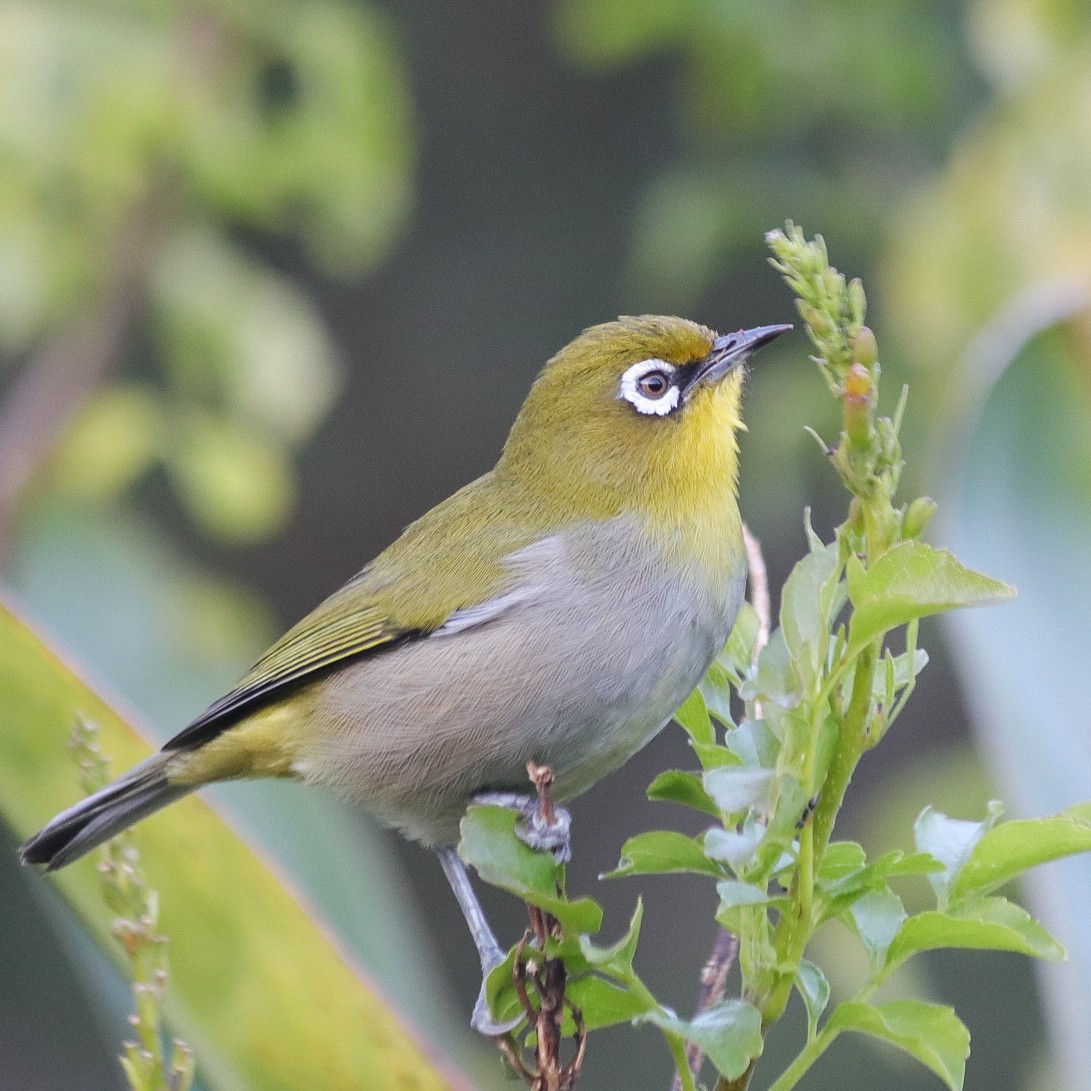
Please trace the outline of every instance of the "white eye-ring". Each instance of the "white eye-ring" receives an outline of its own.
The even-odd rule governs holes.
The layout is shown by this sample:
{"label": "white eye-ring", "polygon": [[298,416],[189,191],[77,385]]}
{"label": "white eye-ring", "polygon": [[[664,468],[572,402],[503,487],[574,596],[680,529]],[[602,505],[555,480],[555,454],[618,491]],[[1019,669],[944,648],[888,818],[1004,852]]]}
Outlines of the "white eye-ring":
{"label": "white eye-ring", "polygon": [[619,398],[629,402],[640,414],[665,416],[678,407],[680,394],[678,386],[674,384],[675,367],[662,359],[652,358],[631,365],[621,376]]}

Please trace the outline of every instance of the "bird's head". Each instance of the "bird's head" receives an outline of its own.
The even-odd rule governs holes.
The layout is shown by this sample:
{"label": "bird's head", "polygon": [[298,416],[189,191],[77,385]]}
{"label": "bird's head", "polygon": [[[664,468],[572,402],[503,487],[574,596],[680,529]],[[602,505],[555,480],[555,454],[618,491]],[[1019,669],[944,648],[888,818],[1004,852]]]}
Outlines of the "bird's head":
{"label": "bird's head", "polygon": [[791,327],[786,325],[768,326],[722,335],[689,320],[665,316],[626,317],[587,329],[549,361],[537,379],[511,431],[497,471],[520,477],[535,490],[573,508],[606,515],[625,510],[655,510],[668,517],[735,489],[743,364],[754,351]]}

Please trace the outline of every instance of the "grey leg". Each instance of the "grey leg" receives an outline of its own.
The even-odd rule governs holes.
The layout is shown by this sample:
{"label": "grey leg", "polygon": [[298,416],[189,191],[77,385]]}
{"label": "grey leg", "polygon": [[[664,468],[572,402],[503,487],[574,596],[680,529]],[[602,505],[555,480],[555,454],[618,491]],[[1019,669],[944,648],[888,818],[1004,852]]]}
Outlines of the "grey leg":
{"label": "grey leg", "polygon": [[[483,979],[506,957],[494,935],[471,885],[465,866],[453,848],[438,850],[439,860],[469,928],[479,954]],[[486,998],[484,980],[471,1019],[471,1026],[484,1036],[495,1037],[504,1035],[518,1025],[520,1018],[504,1023],[499,1023],[492,1018]]]}
{"label": "grey leg", "polygon": [[571,858],[571,816],[565,808],[554,807],[554,822],[550,824],[543,818],[537,798],[524,794],[503,792],[481,793],[473,799],[476,804],[505,807],[517,811],[521,817],[515,832],[521,840],[535,850],[552,852],[559,862],[568,862]]}

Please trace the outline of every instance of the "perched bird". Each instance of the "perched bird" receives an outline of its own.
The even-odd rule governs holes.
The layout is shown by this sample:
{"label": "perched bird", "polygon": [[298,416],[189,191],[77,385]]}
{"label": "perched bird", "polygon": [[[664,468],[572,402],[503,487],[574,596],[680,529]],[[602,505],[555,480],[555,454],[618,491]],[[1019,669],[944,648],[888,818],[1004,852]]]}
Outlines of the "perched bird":
{"label": "perched bird", "polygon": [[[151,757],[105,788],[59,815],[21,847],[22,861],[61,868],[135,822],[202,785],[236,778],[291,777],[324,785],[437,852],[478,946],[485,973],[503,958],[454,849],[466,805],[483,797],[525,808],[523,835],[530,843],[564,849],[566,817],[546,829],[526,799],[528,761],[552,768],[558,802],[573,798],[631,757],[667,723],[725,644],[743,595],[746,566],[736,488],[742,364],[755,350],[791,327],[778,324],[722,335],[678,317],[627,317],[588,329],[549,361],[530,390],[495,468],[438,505],[278,641],[239,683]],[[472,1022],[486,1034],[498,1031],[481,996]]]}

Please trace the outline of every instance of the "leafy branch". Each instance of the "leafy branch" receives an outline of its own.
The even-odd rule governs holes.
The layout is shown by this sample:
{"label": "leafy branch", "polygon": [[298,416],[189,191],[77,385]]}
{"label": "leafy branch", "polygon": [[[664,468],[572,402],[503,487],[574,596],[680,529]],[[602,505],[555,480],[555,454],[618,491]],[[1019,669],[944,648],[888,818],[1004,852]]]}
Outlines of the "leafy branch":
{"label": "leafy branch", "polygon": [[[166,938],[158,932],[158,894],[148,886],[137,850],[125,832],[104,844],[99,865],[104,900],[115,917],[112,931],[127,957],[135,1006],[130,1022],[137,1040],[126,1042],[120,1061],[131,1091],[189,1091],[194,1080],[195,1066],[193,1052],[184,1042],[175,1039],[168,1059],[164,1057],[162,1038],[162,1006],[167,984]],[[109,781],[109,763],[98,741],[98,727],[90,721],[78,716],[68,744],[78,763],[80,787],[88,796],[104,787]]]}
{"label": "leafy branch", "polygon": [[[579,1008],[586,1031],[626,1021],[659,1028],[676,1062],[678,1088],[695,1091],[699,1075],[689,1064],[703,1052],[717,1072],[717,1091],[746,1091],[761,1057],[765,1037],[797,993],[807,1013],[807,1034],[796,1057],[774,1081],[770,1091],[790,1091],[843,1032],[878,1037],[917,1058],[954,1091],[961,1090],[970,1034],[950,1007],[914,999],[880,1001],[879,989],[915,954],[943,947],[1009,950],[1045,959],[1063,958],[1063,949],[1036,920],[997,891],[1036,863],[1091,849],[1091,804],[1046,819],[1001,822],[998,803],[981,822],[955,819],[925,807],[914,826],[914,852],[893,851],[869,860],[862,845],[833,838],[837,818],[857,766],[895,724],[929,658],[918,644],[919,619],[952,609],[1001,602],[1013,596],[1011,587],[965,568],[950,554],[920,541],[936,506],[928,497],[896,502],[903,465],[899,434],[908,399],[904,388],[891,417],[879,414],[880,363],[862,285],[831,268],[824,242],[791,225],[768,236],[774,265],[795,292],[820,374],[841,408],[841,432],[833,443],[815,437],[849,494],[847,516],[827,544],[806,524],[808,550],[782,587],[778,626],[767,638],[755,607],[745,604],[722,654],[674,718],[687,732],[699,769],[664,771],[649,787],[648,797],[694,808],[713,822],[701,837],[663,830],[642,833],[625,842],[614,877],[693,871],[717,882],[717,923],[735,940],[723,942],[717,967],[735,950],[741,982],[738,997],[721,998],[685,1021],[657,1001],[634,970],[642,911],[639,901],[626,935],[609,948],[591,940],[601,924],[601,910],[591,899],[567,900],[551,863],[525,847],[512,849],[514,817],[472,810],[465,823],[460,853],[487,879],[553,914],[558,926],[540,945],[544,956],[564,961],[567,998]],[[858,938],[868,955],[869,975],[855,995],[829,1010],[830,986],[820,967],[806,957],[815,932],[829,921],[838,921]],[[489,1000],[498,1019],[519,1013],[510,958],[489,977]],[[934,906],[908,916],[897,888],[924,875],[931,885]]]}

